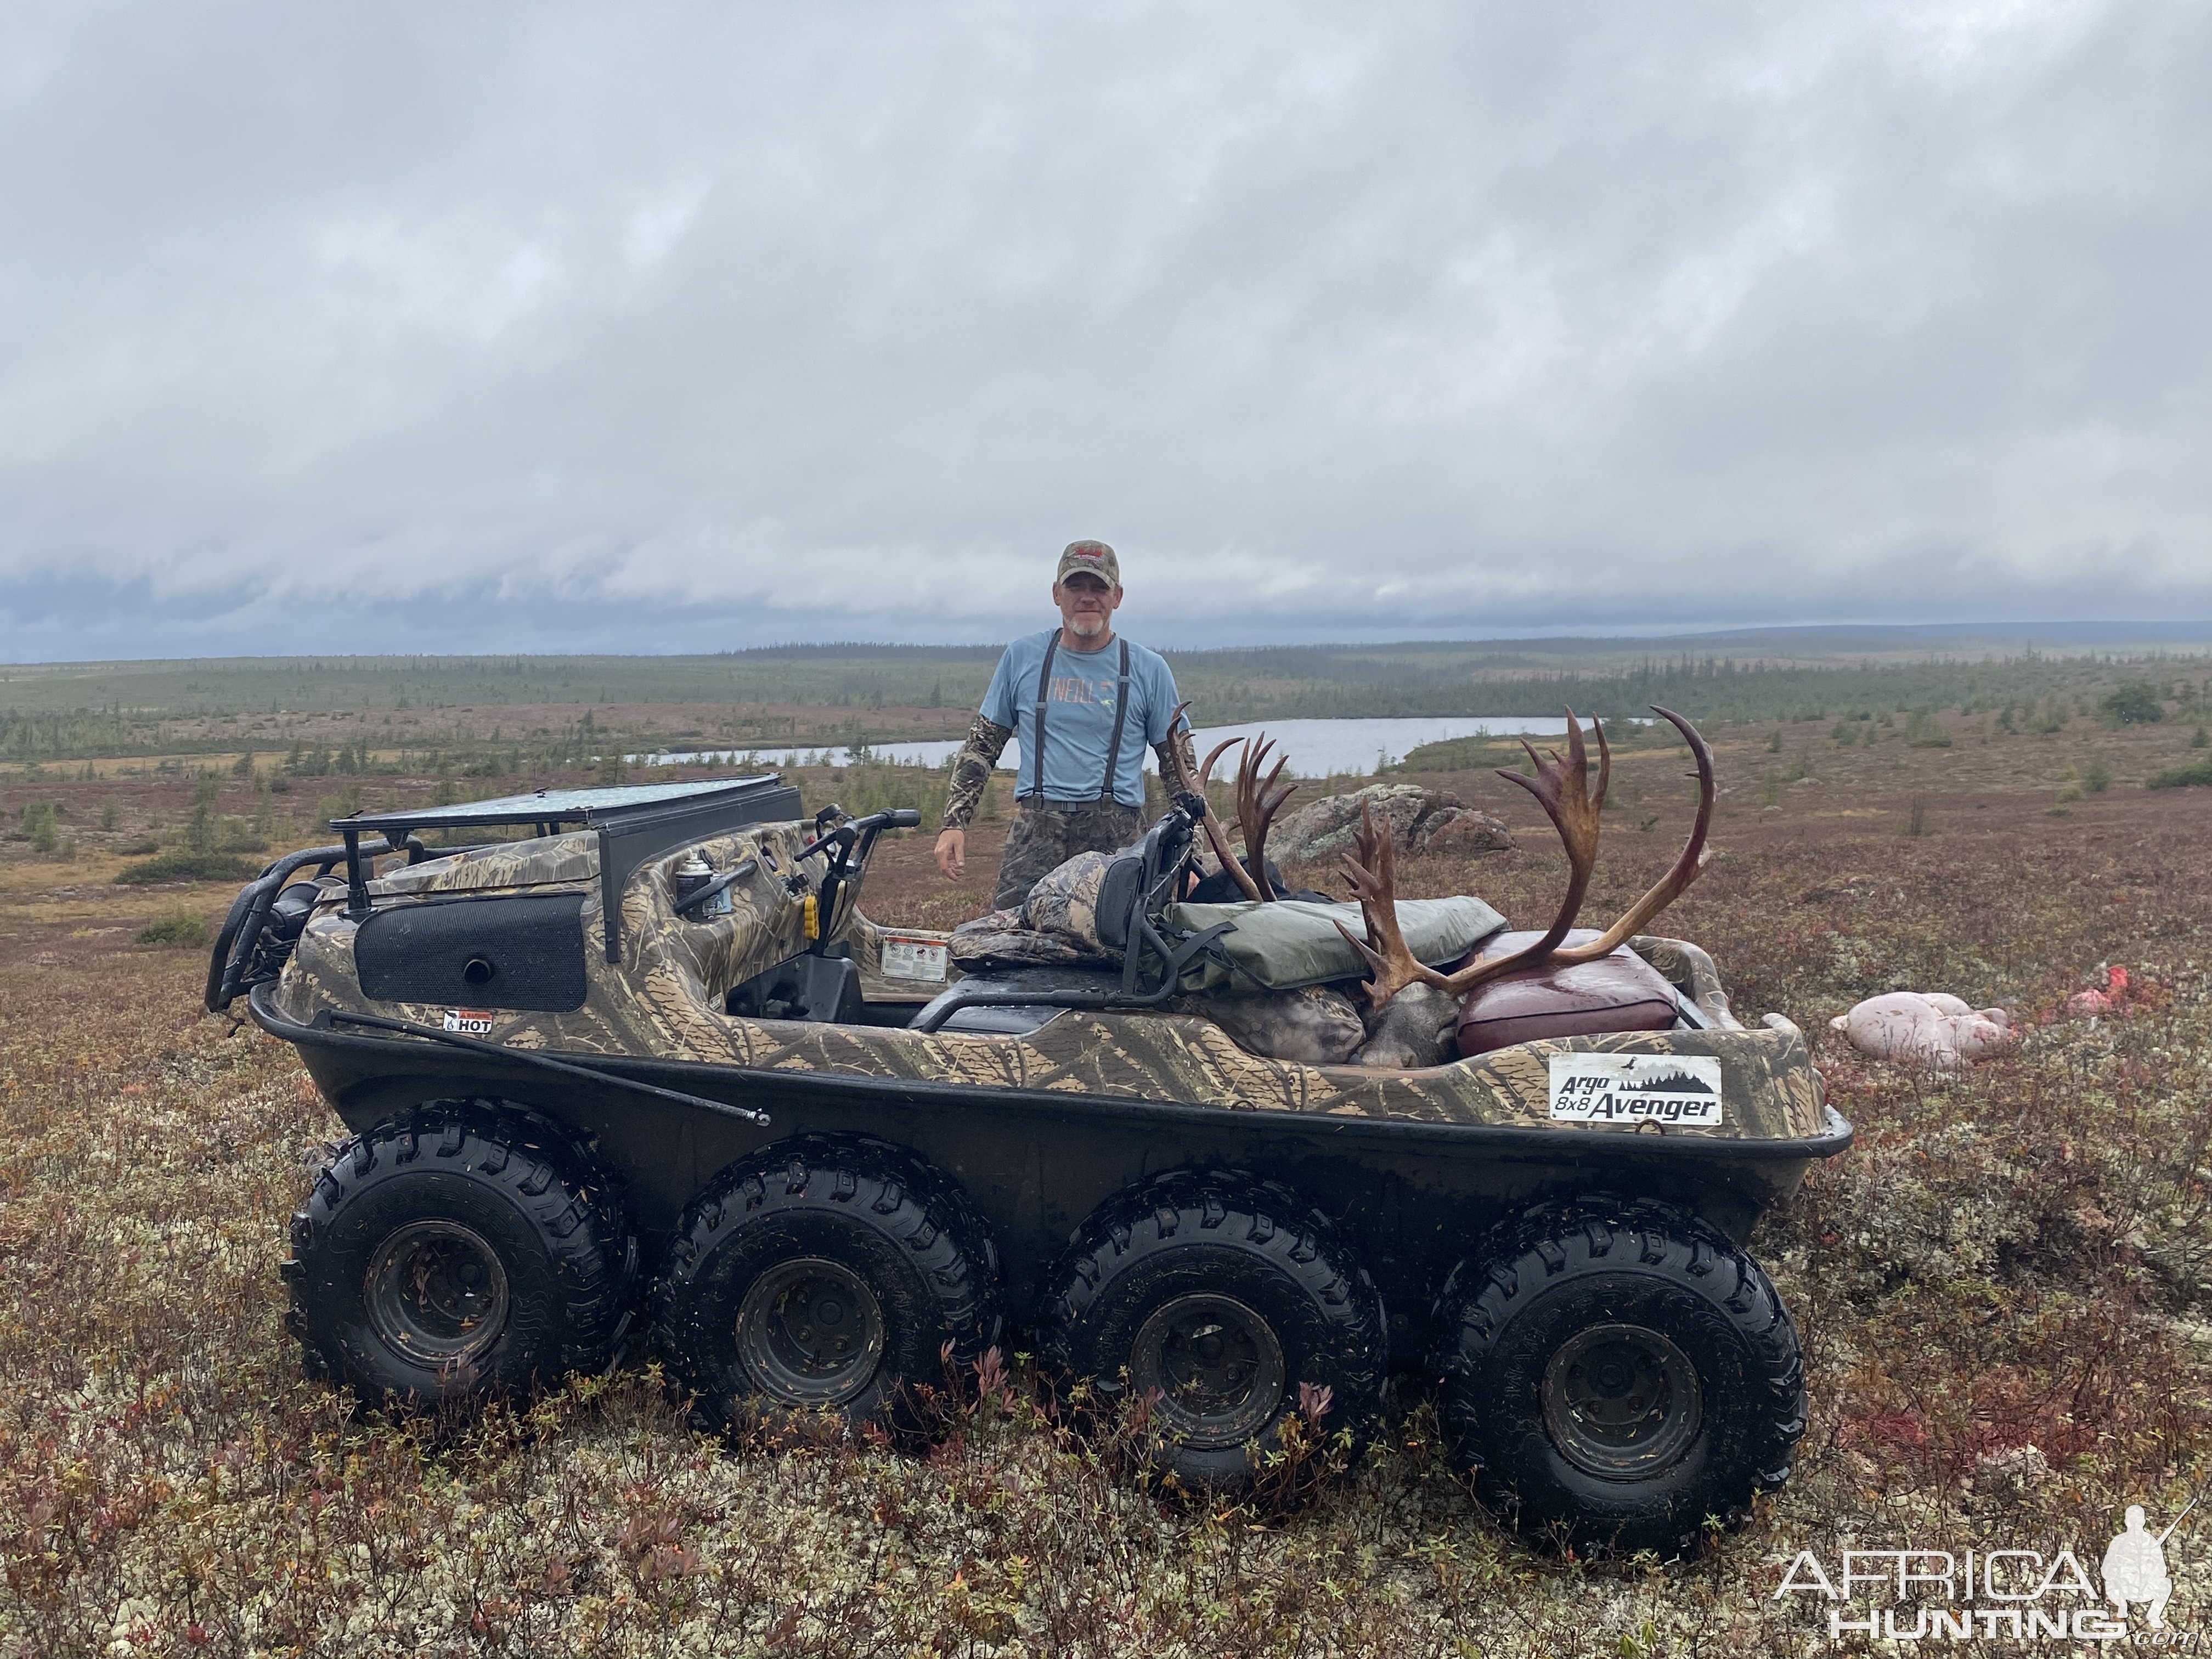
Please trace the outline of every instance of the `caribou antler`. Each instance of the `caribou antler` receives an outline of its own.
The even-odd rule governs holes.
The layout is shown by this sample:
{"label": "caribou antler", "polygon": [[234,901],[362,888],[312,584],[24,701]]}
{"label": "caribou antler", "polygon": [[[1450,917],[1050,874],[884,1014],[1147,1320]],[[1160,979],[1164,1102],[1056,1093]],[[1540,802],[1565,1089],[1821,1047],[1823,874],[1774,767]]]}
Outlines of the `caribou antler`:
{"label": "caribou antler", "polygon": [[[1262,891],[1231,851],[1226,831],[1209,802],[1206,790],[1213,767],[1220,755],[1239,740],[1232,738],[1217,745],[1188,781],[1188,791],[1202,805],[1202,826],[1222,867],[1232,877],[1250,900],[1261,901],[1273,896]],[[1187,700],[1176,708],[1169,724],[1171,733],[1191,703]]]}
{"label": "caribou antler", "polygon": [[1395,917],[1394,854],[1386,830],[1376,836],[1363,807],[1363,829],[1358,841],[1361,859],[1345,854],[1342,866],[1360,903],[1370,942],[1380,944],[1382,951],[1360,947],[1371,967],[1370,1006],[1377,1010],[1406,985],[1419,981],[1459,995],[1479,983],[1551,955],[1574,925],[1594,868],[1599,838],[1599,812],[1609,781],[1609,745],[1595,721],[1601,756],[1596,791],[1589,789],[1587,752],[1579,725],[1569,708],[1566,757],[1551,750],[1547,760],[1524,740],[1522,744],[1534,769],[1534,778],[1500,769],[1498,775],[1526,788],[1537,799],[1559,834],[1571,861],[1569,884],[1551,927],[1533,944],[1508,956],[1472,963],[1449,976],[1417,962],[1405,945]]}
{"label": "caribou antler", "polygon": [[1298,787],[1296,781],[1277,784],[1287,763],[1287,756],[1279,758],[1263,782],[1258,773],[1273,744],[1262,733],[1245,742],[1245,752],[1240,762],[1236,790],[1239,823],[1246,849],[1244,860],[1256,884],[1270,888],[1266,896],[1273,898],[1272,884],[1266,875],[1263,846],[1273,817]]}
{"label": "caribou antler", "polygon": [[1716,800],[1713,756],[1709,745],[1688,720],[1675,712],[1654,705],[1653,711],[1673,725],[1683,736],[1694,757],[1700,793],[1698,813],[1689,838],[1671,869],[1595,941],[1556,951],[1554,959],[1569,963],[1594,960],[1609,954],[1674,901],[1698,877],[1709,856],[1706,838]]}
{"label": "caribou antler", "polygon": [[1413,958],[1399,927],[1395,901],[1395,847],[1387,825],[1378,832],[1367,802],[1362,805],[1360,825],[1355,838],[1358,856],[1344,855],[1343,866],[1360,907],[1368,937],[1363,942],[1339,922],[1336,928],[1370,965],[1370,1002],[1378,1009],[1408,985],[1432,978],[1434,974]]}
{"label": "caribou antler", "polygon": [[1550,928],[1529,946],[1506,956],[1478,962],[1448,975],[1415,961],[1405,944],[1395,915],[1395,857],[1387,830],[1377,832],[1364,809],[1358,856],[1344,855],[1343,865],[1365,920],[1370,943],[1364,944],[1339,927],[1370,966],[1370,1008],[1377,1011],[1408,985],[1423,982],[1456,997],[1498,975],[1548,959],[1570,963],[1592,960],[1609,953],[1680,896],[1701,870],[1715,795],[1711,754],[1704,739],[1682,716],[1655,706],[1656,711],[1683,733],[1697,759],[1701,804],[1691,837],[1672,869],[1595,941],[1565,951],[1559,949],[1579,913],[1595,865],[1600,831],[1599,816],[1609,782],[1610,750],[1601,726],[1594,721],[1600,752],[1595,789],[1590,787],[1582,732],[1570,708],[1566,756],[1551,750],[1548,761],[1523,742],[1536,774],[1533,778],[1501,769],[1498,775],[1529,790],[1561,836],[1571,864],[1568,886]]}

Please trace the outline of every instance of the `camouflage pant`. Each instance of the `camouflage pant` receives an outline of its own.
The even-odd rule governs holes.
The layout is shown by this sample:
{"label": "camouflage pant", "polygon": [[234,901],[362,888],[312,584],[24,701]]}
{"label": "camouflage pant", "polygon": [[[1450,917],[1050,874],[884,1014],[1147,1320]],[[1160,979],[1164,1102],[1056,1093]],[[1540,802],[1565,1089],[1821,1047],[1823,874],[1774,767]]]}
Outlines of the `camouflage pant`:
{"label": "camouflage pant", "polygon": [[1087,851],[1111,852],[1136,841],[1145,828],[1144,809],[1109,800],[1073,804],[1021,801],[1007,836],[993,902],[994,910],[1018,908],[1036,880],[1070,859]]}

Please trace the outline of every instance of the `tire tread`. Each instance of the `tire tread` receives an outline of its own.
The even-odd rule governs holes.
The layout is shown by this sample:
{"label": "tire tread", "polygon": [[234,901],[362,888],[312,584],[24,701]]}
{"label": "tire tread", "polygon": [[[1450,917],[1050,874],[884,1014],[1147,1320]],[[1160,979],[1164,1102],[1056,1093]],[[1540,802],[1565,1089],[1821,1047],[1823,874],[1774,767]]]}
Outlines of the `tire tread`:
{"label": "tire tread", "polygon": [[[1444,1378],[1438,1407],[1448,1434],[1492,1502],[1510,1503],[1514,1497],[1481,1455],[1486,1430],[1474,1397],[1490,1358],[1537,1286],[1580,1272],[1608,1275],[1638,1267],[1696,1295],[1726,1319],[1748,1364],[1747,1409],[1759,1414],[1742,1470],[1721,1472],[1708,1493],[1710,1511],[1732,1528],[1747,1518],[1754,1497],[1786,1483],[1795,1448],[1806,1429],[1802,1356],[1793,1320],[1765,1271],[1711,1225],[1690,1213],[1656,1200],[1595,1196],[1538,1206],[1501,1224],[1448,1279],[1438,1298],[1436,1328],[1442,1334],[1437,1368]],[[1641,1526],[1612,1522],[1616,1537],[1631,1547],[1676,1547],[1694,1543],[1705,1515]],[[1547,1511],[1538,1518],[1565,1524],[1578,1540],[1603,1542],[1605,1534],[1571,1515]]]}
{"label": "tire tread", "polygon": [[[526,1112],[483,1101],[429,1103],[342,1143],[317,1176],[305,1202],[289,1218],[290,1255],[279,1267],[292,1297],[285,1325],[304,1346],[309,1370],[361,1382],[339,1346],[317,1331],[319,1310],[310,1302],[311,1259],[386,1169],[387,1180],[420,1160],[427,1148],[434,1160],[461,1164],[515,1206],[549,1249],[562,1290],[566,1318],[558,1337],[559,1370],[603,1370],[611,1361],[635,1288],[636,1243],[605,1182],[595,1180],[588,1153],[562,1133]],[[492,1383],[518,1384],[525,1379],[507,1376]]]}

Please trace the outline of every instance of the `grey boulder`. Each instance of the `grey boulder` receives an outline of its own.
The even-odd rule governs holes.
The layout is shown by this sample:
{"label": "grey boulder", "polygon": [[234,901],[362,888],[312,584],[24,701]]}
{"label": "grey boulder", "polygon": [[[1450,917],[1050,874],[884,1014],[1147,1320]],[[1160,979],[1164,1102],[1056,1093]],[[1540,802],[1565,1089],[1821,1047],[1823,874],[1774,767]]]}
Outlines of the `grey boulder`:
{"label": "grey boulder", "polygon": [[1495,817],[1466,805],[1448,793],[1407,783],[1371,785],[1358,790],[1310,802],[1277,821],[1268,833],[1267,851],[1280,863],[1324,861],[1352,849],[1364,805],[1370,808],[1377,823],[1387,826],[1398,852],[1415,855],[1431,853],[1469,855],[1514,849],[1515,843],[1506,825]]}

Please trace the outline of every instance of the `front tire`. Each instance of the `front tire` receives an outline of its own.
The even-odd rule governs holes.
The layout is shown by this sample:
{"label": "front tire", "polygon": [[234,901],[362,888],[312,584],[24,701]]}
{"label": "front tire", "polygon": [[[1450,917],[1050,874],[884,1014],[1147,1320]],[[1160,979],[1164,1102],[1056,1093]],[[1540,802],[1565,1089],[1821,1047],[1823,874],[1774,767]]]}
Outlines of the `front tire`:
{"label": "front tire", "polygon": [[1758,1493],[1783,1485],[1805,1424],[1802,1352],[1791,1319],[1764,1271],[1711,1226],[1662,1205],[1591,1200],[1540,1211],[1503,1230],[1483,1260],[1455,1271],[1437,1308],[1444,1343],[1439,1413],[1462,1462],[1474,1467],[1484,1499],[1511,1522],[1559,1528],[1577,1546],[1672,1555],[1695,1544],[1710,1522],[1739,1523]]}
{"label": "front tire", "polygon": [[1185,1485],[1239,1492],[1252,1484],[1257,1460],[1278,1444],[1284,1419],[1299,1408],[1301,1383],[1329,1389],[1330,1406],[1319,1427],[1363,1433],[1375,1412],[1385,1370],[1384,1310],[1372,1282],[1328,1221],[1282,1187],[1228,1172],[1171,1172],[1103,1206],[1080,1230],[1053,1273],[1040,1351],[1052,1364],[1091,1380],[1102,1400],[1152,1399],[1152,1463]]}
{"label": "front tire", "polygon": [[760,1414],[828,1410],[852,1423],[911,1420],[912,1389],[943,1382],[945,1345],[957,1362],[972,1361],[997,1340],[997,1255],[988,1233],[957,1188],[885,1142],[807,1136],[769,1149],[729,1170],[688,1208],[658,1293],[659,1340],[708,1419],[726,1429]]}
{"label": "front tire", "polygon": [[291,1218],[292,1258],[283,1265],[294,1304],[287,1322],[317,1365],[372,1401],[433,1405],[543,1386],[570,1370],[605,1369],[626,1326],[636,1249],[617,1209],[576,1146],[520,1113],[454,1103],[422,1109],[347,1141],[319,1176],[307,1203]]}

